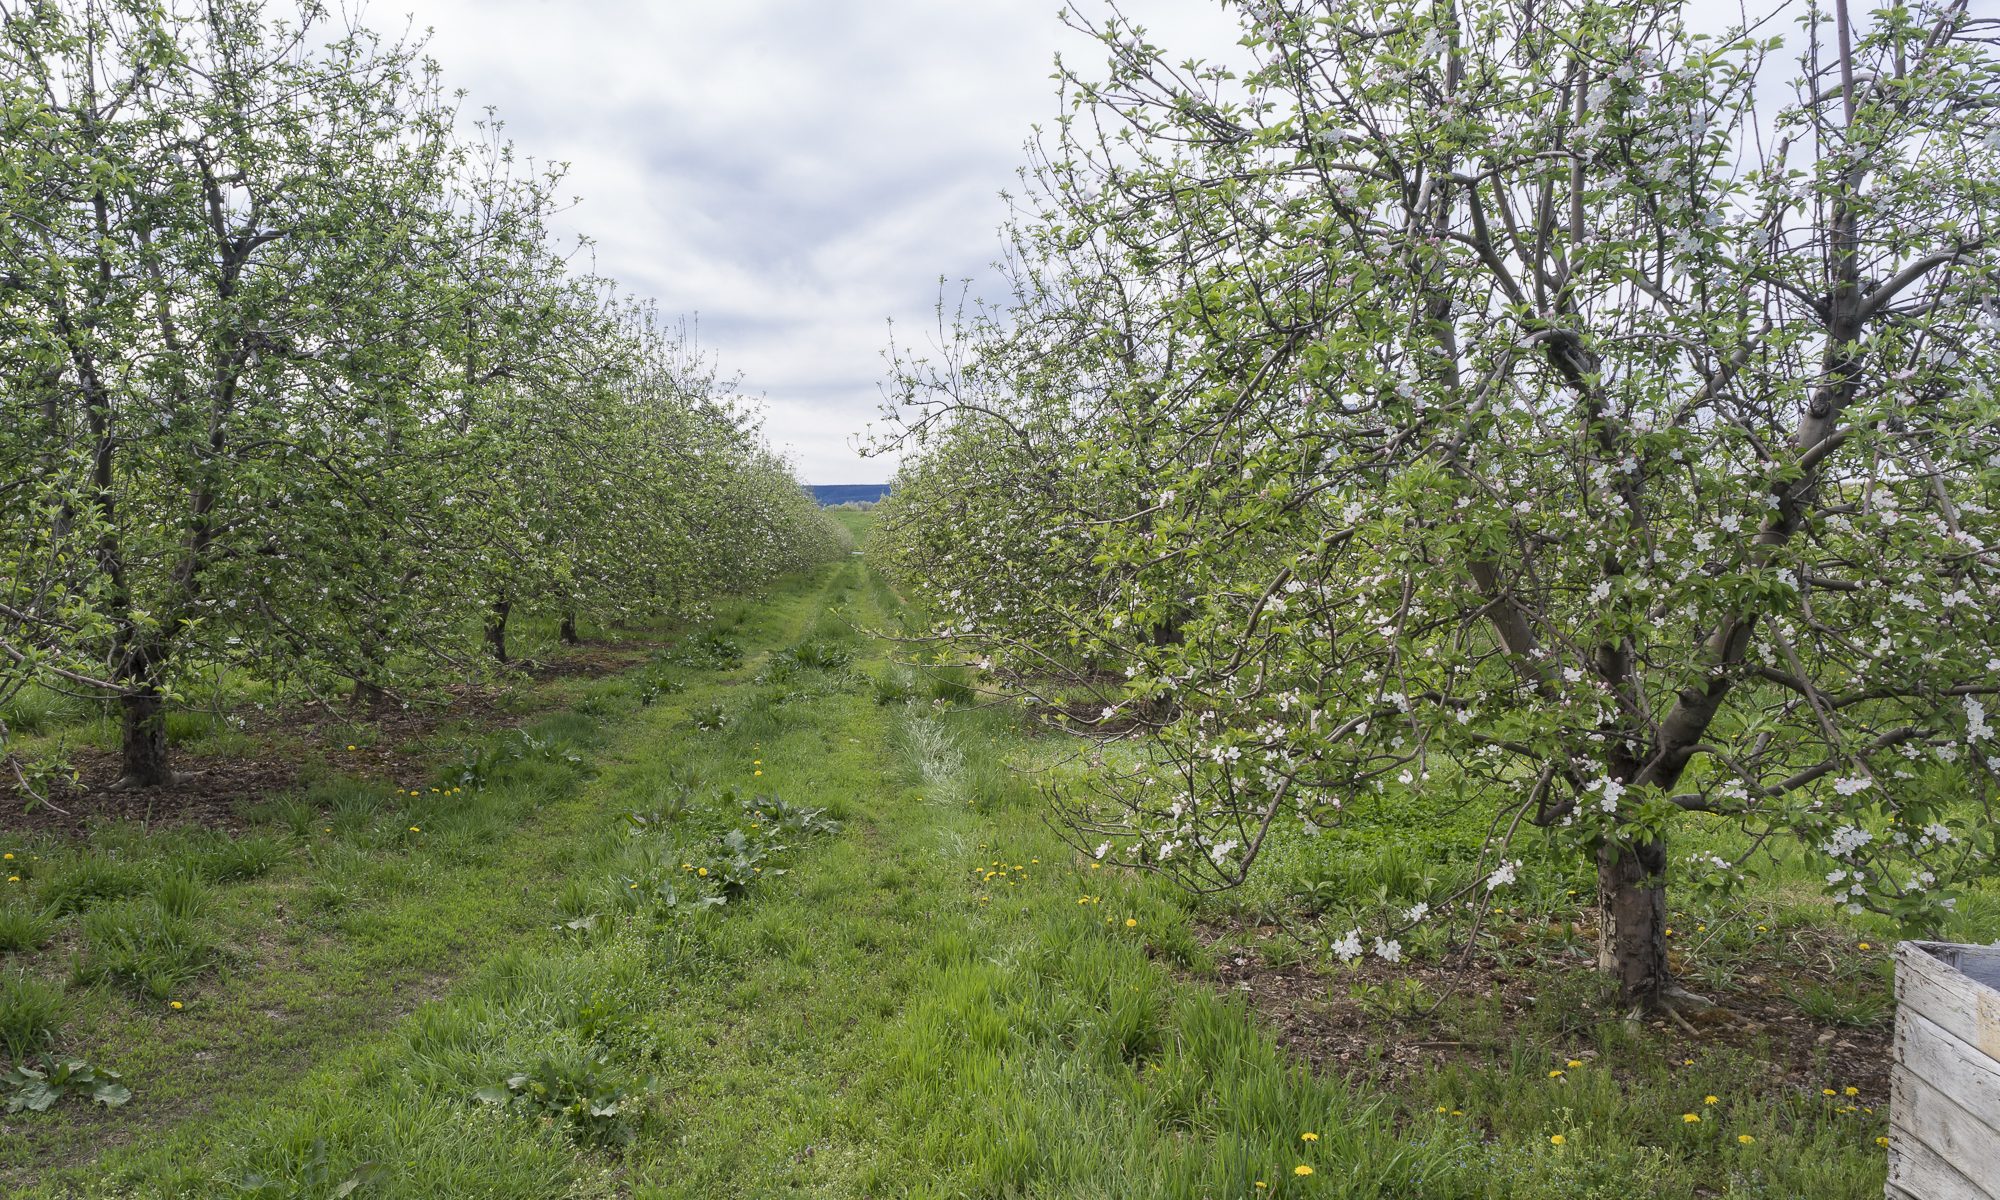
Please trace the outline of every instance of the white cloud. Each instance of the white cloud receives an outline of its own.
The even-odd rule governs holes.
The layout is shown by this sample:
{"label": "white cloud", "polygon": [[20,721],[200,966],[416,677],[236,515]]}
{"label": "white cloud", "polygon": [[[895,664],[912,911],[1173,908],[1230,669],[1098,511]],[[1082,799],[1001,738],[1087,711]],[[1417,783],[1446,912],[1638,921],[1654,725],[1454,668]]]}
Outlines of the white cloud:
{"label": "white cloud", "polygon": [[[597,269],[673,314],[699,314],[703,340],[751,391],[769,397],[772,442],[793,454],[809,482],[880,481],[892,465],[856,458],[850,440],[875,414],[889,319],[922,339],[932,322],[939,279],[975,278],[999,294],[987,267],[999,250],[998,232],[1031,129],[1060,113],[1051,74],[1057,52],[1092,74],[1104,55],[1058,20],[1058,0],[377,0],[363,18],[378,28],[396,28],[407,5],[452,86],[466,88],[468,109],[494,105],[521,153],[570,164],[568,228],[595,238]],[[1234,57],[1237,15],[1213,0],[1121,0],[1120,8],[1179,59]],[[1716,28],[1737,14],[1728,0],[1693,0],[1691,22]],[[1086,13],[1100,12],[1100,0],[1076,0]]]}
{"label": "white cloud", "polygon": [[[375,0],[363,18],[378,28],[396,28],[406,7],[470,112],[492,104],[522,154],[571,164],[566,191],[580,200],[563,218],[564,228],[593,238],[597,269],[671,313],[698,315],[702,341],[768,405],[767,433],[813,483],[882,480],[892,464],[856,457],[853,438],[876,414],[889,319],[908,329],[930,324],[940,277],[988,279],[1009,190],[1033,126],[1058,115],[1052,64],[1057,51],[1089,63],[1101,56],[1057,19],[1058,0],[994,0],[972,5],[930,0],[731,0],[727,3],[592,0]],[[1235,23],[1213,0],[1126,0],[1122,8],[1176,47],[1228,49]]]}

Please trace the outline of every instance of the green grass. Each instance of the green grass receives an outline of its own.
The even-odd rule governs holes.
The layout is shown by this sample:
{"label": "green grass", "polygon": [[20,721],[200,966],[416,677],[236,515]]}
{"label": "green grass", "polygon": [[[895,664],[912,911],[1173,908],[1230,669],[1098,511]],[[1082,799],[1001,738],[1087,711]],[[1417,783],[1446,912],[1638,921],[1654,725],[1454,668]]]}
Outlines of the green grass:
{"label": "green grass", "polygon": [[54,934],[55,916],[26,902],[0,902],[0,952],[16,953],[36,950],[47,944]]}
{"label": "green grass", "polygon": [[0,972],[0,1069],[26,1058],[53,1040],[62,1008],[62,991],[57,985],[20,971]]}
{"label": "green grass", "polygon": [[96,704],[43,686],[30,684],[0,703],[0,719],[12,733],[23,736],[41,735],[81,721],[95,714]]}
{"label": "green grass", "polygon": [[[897,668],[865,630],[896,620],[894,596],[856,561],[727,611],[715,624],[742,659],[715,643],[574,690],[567,709],[466,748],[465,761],[410,789],[333,779],[266,808],[239,861],[201,835],[104,834],[90,847],[29,850],[27,896],[64,916],[47,948],[13,955],[38,977],[86,964],[62,1001],[61,1046],[122,1074],[135,1097],[116,1111],[66,1103],[0,1142],[0,1189],[33,1196],[704,1197],[1525,1197],[1876,1197],[1882,1186],[1876,1120],[1788,1090],[1741,1054],[1682,1064],[1645,1033],[1564,1022],[1572,991],[1595,983],[1551,966],[1545,1013],[1528,1022],[1465,997],[1449,1018],[1498,1049],[1479,1063],[1430,1070],[1394,1088],[1307,1070],[1215,976],[1192,903],[1160,880],[1097,867],[1071,853],[1045,822],[1035,779],[1067,752],[1058,739],[1025,737],[1005,711],[972,704],[966,677]],[[1393,850],[1360,833],[1296,855],[1291,879],[1394,889],[1452,863],[1453,831],[1438,821],[1432,841]],[[133,930],[136,986],[90,968],[125,952],[104,927]],[[1860,982],[1807,1001],[1861,1018]],[[144,984],[152,952],[186,969],[163,993]],[[1384,988],[1369,1003],[1396,1014],[1423,1000]],[[182,962],[171,953],[176,928],[207,948]],[[1334,971],[1324,987],[1343,996],[1356,980]],[[1290,904],[1290,882],[1253,903]]]}

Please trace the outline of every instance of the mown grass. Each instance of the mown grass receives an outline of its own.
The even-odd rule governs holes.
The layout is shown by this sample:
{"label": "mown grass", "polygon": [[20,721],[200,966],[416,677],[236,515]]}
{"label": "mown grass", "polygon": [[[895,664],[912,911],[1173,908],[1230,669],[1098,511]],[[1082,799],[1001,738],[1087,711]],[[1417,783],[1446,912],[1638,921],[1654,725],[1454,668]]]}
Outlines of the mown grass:
{"label": "mown grass", "polygon": [[[635,674],[670,678],[677,669],[656,665],[605,680],[562,679],[537,688],[571,707],[525,726],[540,748],[526,750],[512,730],[483,736],[467,749],[493,749],[482,786],[460,784],[462,764],[450,763],[433,778],[377,782],[322,775],[300,795],[252,807],[258,827],[238,837],[200,829],[99,828],[87,843],[6,838],[8,886],[0,892],[0,968],[67,988],[56,1046],[132,1074],[141,1095],[115,1114],[81,1108],[14,1126],[0,1142],[0,1194],[121,1142],[178,1122],[196,1127],[221,1104],[286,1089],[305,1065],[381,1031],[515,937],[545,930],[544,898],[522,880],[550,876],[573,849],[569,823],[595,819],[579,798],[606,734],[639,707]],[[719,623],[778,621],[808,604],[814,589],[803,581],[752,614],[739,604],[724,605]]]}
{"label": "mown grass", "polygon": [[[135,1099],[113,1113],[68,1104],[3,1143],[0,1182],[34,1196],[1107,1197],[1854,1197],[1880,1195],[1881,1155],[1857,1120],[1774,1084],[1747,1058],[1670,1062],[1647,1034],[1612,1025],[1384,1088],[1311,1072],[1283,1051],[1249,1006],[1215,985],[1196,907],[1160,881],[1091,865],[1045,825],[1035,778],[1066,751],[1055,738],[1024,738],[1007,711],[965,704],[953,678],[904,672],[863,631],[896,618],[893,595],[858,563],[846,563],[719,623],[741,664],[650,668],[592,686],[471,789],[446,778],[397,789],[334,781],[272,811],[261,833],[283,851],[261,873],[225,878],[192,870],[199,843],[106,842],[72,860],[44,847],[30,895],[66,905],[55,944],[25,957],[32,972],[61,960],[91,912],[153,911],[207,930],[214,948],[175,1013],[142,986],[73,986],[60,1037],[123,1074]],[[1421,847],[1398,864],[1342,868],[1341,886],[1422,869]]]}

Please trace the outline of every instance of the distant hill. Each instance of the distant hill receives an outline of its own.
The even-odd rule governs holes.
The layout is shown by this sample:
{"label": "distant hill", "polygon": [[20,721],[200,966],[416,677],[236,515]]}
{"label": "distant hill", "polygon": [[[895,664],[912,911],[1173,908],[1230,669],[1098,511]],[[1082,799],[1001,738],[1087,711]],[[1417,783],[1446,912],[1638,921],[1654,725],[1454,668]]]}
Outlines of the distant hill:
{"label": "distant hill", "polygon": [[820,505],[828,506],[849,502],[876,502],[888,494],[891,486],[887,483],[873,484],[806,485]]}

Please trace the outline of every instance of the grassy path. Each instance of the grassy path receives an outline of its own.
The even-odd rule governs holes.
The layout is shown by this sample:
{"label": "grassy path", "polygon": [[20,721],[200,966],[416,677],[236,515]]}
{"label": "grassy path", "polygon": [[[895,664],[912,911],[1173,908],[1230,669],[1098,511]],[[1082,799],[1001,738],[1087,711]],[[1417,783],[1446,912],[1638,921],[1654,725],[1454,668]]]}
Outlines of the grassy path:
{"label": "grassy path", "polygon": [[[543,723],[547,753],[505,766],[486,800],[355,828],[309,868],[227,891],[248,931],[329,888],[362,894],[377,871],[384,895],[334,907],[288,966],[251,985],[211,981],[182,1019],[218,1028],[177,1043],[171,1022],[107,1044],[140,1096],[127,1110],[95,1116],[76,1106],[0,1179],[36,1196],[506,1197],[1547,1197],[1856,1195],[1845,1176],[1814,1177],[1811,1157],[1712,1190],[1673,1166],[1678,1112],[1635,1113],[1612,1080],[1582,1072],[1554,1104],[1540,1063],[1497,1064],[1495,1078],[1440,1082],[1508,1116],[1507,1140],[1428,1095],[1373,1098],[1291,1066],[1240,1005],[1182,974],[1203,964],[1179,897],[1070,853],[1044,824],[1027,765],[1054,752],[992,712],[956,705],[952,680],[913,678],[864,632],[894,617],[889,590],[853,561],[747,609],[728,631],[747,653],[736,668],[685,672],[655,704],[639,706],[634,680],[608,680],[572,714]],[[308,1031],[290,1042],[250,1036],[257,1004],[276,986],[292,995]],[[188,1070],[188,1039],[245,1061]],[[87,1138],[112,1147],[92,1157],[76,1149]]]}

